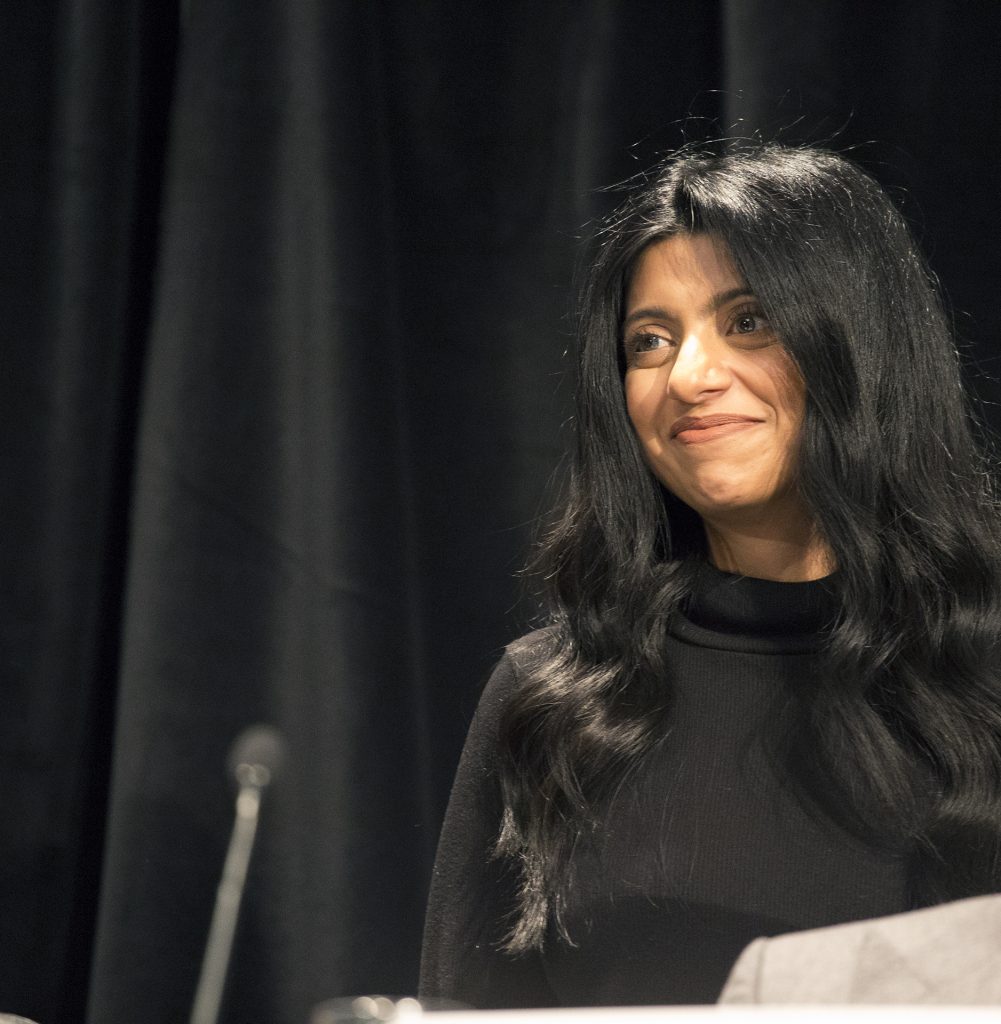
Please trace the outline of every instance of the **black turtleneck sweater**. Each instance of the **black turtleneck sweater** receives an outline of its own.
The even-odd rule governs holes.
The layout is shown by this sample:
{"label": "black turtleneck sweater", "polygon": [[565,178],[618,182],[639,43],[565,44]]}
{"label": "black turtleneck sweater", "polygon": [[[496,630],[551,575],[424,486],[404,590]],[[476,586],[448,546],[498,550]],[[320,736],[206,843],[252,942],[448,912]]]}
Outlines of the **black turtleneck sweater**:
{"label": "black turtleneck sweater", "polygon": [[488,682],[469,734],[441,835],[427,917],[422,966],[421,993],[481,1007],[702,1003],[715,1001],[737,955],[753,938],[905,911],[905,867],[899,859],[871,850],[797,797],[794,788],[782,782],[770,750],[776,711],[808,680],[819,633],[834,612],[826,582],[782,583],[733,576],[707,567],[683,616],[677,616],[667,643],[675,701],[666,737],[604,812],[598,834],[574,854],[575,880],[565,915],[572,947],[550,930],[542,951],[514,958],[498,950],[514,906],[516,871],[489,856],[503,813],[497,778],[497,728],[503,704],[517,685],[519,664],[508,654]]}

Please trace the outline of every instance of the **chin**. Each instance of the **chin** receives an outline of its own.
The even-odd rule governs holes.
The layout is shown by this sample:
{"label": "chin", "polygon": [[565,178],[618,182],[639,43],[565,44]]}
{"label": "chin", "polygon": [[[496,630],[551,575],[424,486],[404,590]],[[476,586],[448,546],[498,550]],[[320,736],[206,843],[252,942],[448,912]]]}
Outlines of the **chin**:
{"label": "chin", "polygon": [[767,497],[736,490],[730,485],[708,490],[703,490],[692,496],[693,500],[687,503],[696,511],[705,516],[716,514],[748,512],[759,510],[768,503]]}
{"label": "chin", "polygon": [[728,512],[753,512],[783,505],[791,492],[786,481],[771,479],[748,479],[738,472],[728,473],[724,471],[693,479],[687,490],[688,497],[682,499],[699,513],[705,515]]}

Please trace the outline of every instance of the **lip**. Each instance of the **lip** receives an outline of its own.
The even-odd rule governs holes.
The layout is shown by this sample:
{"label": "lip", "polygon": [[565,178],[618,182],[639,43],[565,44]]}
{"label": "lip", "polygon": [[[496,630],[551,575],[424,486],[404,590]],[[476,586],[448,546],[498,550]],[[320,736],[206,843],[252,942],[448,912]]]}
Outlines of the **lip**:
{"label": "lip", "polygon": [[670,438],[679,440],[685,443],[698,443],[731,433],[744,427],[752,426],[764,421],[756,418],[737,414],[721,414],[701,416],[684,416],[675,421],[670,428]]}

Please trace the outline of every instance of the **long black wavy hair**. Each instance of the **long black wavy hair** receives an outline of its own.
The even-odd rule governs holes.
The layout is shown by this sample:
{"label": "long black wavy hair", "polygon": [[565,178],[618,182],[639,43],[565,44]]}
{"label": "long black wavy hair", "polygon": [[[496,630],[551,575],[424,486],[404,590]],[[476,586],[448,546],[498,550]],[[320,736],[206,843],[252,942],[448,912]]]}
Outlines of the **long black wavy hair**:
{"label": "long black wavy hair", "polygon": [[496,851],[519,862],[523,884],[507,950],[517,952],[541,945],[550,923],[567,938],[562,919],[573,845],[599,818],[602,804],[662,737],[671,713],[671,674],[663,646],[669,620],[689,592],[707,549],[699,517],[667,493],[646,466],[625,408],[621,332],[625,292],[637,258],[651,242],[680,233],[705,233],[723,243],[801,372],[807,393],[797,484],[834,559],[838,617],[822,641],[816,680],[799,695],[783,754],[787,774],[846,826],[908,857],[912,903],[917,906],[1001,889],[1001,665],[994,659],[1001,630],[1001,532],[991,473],[962,389],[957,350],[937,287],[901,215],[879,186],[847,158],[820,150],[758,145],[715,155],[684,153],[665,163],[603,226],[581,306],[575,457],[565,499],[539,554],[550,626],[520,658],[527,668],[501,722],[501,755],[505,818]]}

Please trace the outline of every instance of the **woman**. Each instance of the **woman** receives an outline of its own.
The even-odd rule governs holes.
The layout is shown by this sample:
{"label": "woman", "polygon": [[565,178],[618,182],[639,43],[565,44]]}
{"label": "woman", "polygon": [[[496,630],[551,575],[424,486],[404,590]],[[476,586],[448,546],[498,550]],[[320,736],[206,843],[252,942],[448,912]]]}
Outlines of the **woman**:
{"label": "woman", "polygon": [[704,1002],[714,1000],[741,948],[756,937],[893,913],[1001,888],[1001,693],[993,648],[1001,630],[1001,546],[996,502],[971,434],[954,347],[936,290],[900,215],[875,183],[846,159],[820,151],[765,147],[716,156],[683,155],[668,163],[607,226],[584,298],[575,463],[567,501],[542,553],[550,607],[548,627],[513,644],[489,683],[470,732],[444,826],[429,906],[422,973],[423,992],[482,1006]]}

